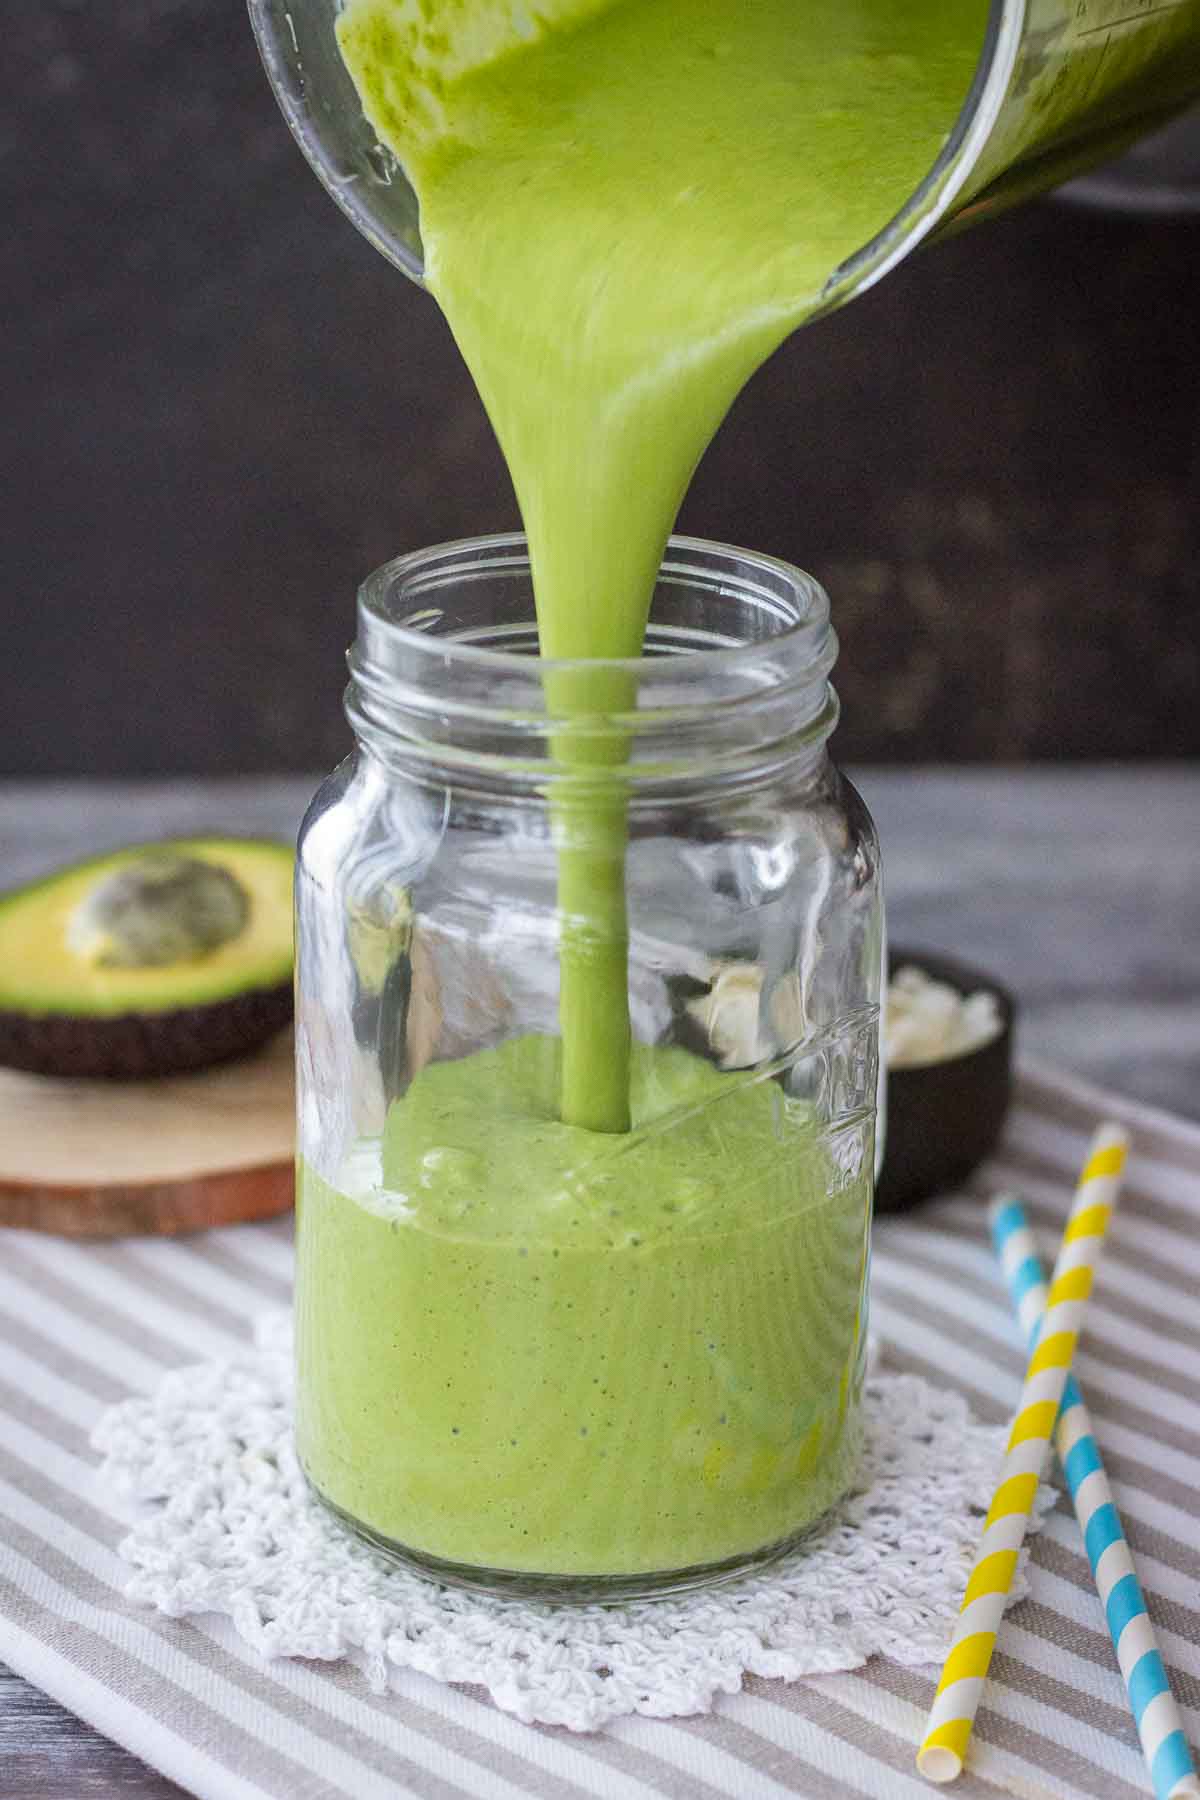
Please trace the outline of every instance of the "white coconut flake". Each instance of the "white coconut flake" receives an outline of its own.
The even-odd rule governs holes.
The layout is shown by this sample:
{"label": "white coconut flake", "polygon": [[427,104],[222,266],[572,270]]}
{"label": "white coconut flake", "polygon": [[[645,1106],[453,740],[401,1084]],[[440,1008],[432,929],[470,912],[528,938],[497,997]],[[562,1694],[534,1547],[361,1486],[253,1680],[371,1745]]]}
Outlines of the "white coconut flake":
{"label": "white coconut flake", "polygon": [[949,984],[938,981],[914,965],[905,965],[894,974],[887,992],[885,1040],[887,1064],[892,1068],[927,1066],[975,1051],[999,1036],[1004,1025],[997,995],[983,988],[965,996]]}

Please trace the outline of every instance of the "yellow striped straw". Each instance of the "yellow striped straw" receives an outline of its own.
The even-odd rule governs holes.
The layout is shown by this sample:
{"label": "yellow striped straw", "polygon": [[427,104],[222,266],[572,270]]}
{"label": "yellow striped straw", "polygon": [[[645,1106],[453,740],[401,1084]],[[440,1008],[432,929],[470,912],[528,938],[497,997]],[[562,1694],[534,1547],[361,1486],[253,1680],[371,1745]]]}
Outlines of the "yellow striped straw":
{"label": "yellow striped straw", "polygon": [[1105,1123],[1095,1135],[1075,1193],[1053,1275],[1040,1334],[1030,1357],[1001,1472],[916,1761],[920,1772],[935,1783],[952,1781],[961,1771],[1004,1608],[1040,1480],[1091,1289],[1128,1154],[1128,1137],[1120,1127]]}

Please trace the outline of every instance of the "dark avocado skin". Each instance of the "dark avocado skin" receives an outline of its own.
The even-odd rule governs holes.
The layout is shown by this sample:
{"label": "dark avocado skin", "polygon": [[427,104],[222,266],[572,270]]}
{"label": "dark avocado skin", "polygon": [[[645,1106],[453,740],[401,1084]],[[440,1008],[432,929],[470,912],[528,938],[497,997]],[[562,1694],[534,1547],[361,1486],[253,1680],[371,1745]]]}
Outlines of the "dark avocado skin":
{"label": "dark avocado skin", "polygon": [[290,1021],[294,1006],[291,980],[278,985],[235,995],[204,1005],[99,1018],[61,1014],[34,1016],[0,1008],[0,1065],[35,1073],[61,1076],[129,1080],[192,1071],[237,1058],[264,1044]]}

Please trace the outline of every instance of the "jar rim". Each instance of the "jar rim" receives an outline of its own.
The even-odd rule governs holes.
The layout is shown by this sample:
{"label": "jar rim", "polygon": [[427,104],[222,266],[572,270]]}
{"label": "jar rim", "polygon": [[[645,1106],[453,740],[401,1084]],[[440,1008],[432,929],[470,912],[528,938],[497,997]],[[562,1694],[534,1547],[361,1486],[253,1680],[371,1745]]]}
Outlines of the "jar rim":
{"label": "jar rim", "polygon": [[[615,658],[547,658],[470,642],[460,635],[443,635],[429,628],[437,617],[431,608],[427,622],[417,613],[396,617],[396,602],[412,600],[418,581],[430,589],[477,576],[529,571],[530,561],[525,533],[512,531],[451,540],[398,555],[370,572],[358,589],[359,638],[384,632],[390,645],[416,655],[450,659],[461,667],[527,679],[587,673],[635,677],[662,672],[662,655]],[[687,535],[670,536],[659,579],[718,572],[720,558],[729,563],[719,582],[722,592],[775,601],[781,628],[755,640],[732,640],[715,648],[682,648],[671,660],[673,677],[702,679],[744,668],[767,651],[786,660],[790,677],[827,674],[836,657],[836,638],[831,628],[829,598],[823,586],[803,569],[766,553]]]}
{"label": "jar rim", "polygon": [[633,658],[541,658],[525,536],[505,533],[450,542],[395,558],[368,576],[359,591],[358,635],[350,653],[346,712],[358,739],[386,758],[422,756],[472,769],[527,766],[538,775],[578,780],[580,767],[624,768],[631,779],[664,779],[675,770],[733,771],[762,765],[764,757],[808,754],[830,735],[839,712],[828,676],[838,653],[826,593],[812,577],[775,557],[693,538],[673,537],[660,568],[643,655]]}

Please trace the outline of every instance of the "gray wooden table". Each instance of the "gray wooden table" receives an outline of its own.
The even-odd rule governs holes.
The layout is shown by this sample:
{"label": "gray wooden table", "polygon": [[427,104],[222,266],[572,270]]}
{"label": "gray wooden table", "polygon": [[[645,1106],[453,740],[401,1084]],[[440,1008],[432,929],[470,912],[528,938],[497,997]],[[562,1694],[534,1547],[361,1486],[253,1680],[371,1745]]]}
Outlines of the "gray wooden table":
{"label": "gray wooden table", "polygon": [[[1200,767],[1140,765],[1087,768],[864,770],[856,777],[881,829],[893,941],[953,953],[984,966],[1015,991],[1021,1004],[1020,1044],[1114,1088],[1193,1117],[1200,1117]],[[250,779],[218,782],[0,784],[0,885],[16,884],[72,857],[133,840],[207,828],[292,836],[315,781]],[[0,1667],[0,1800],[165,1800],[182,1792]]]}

